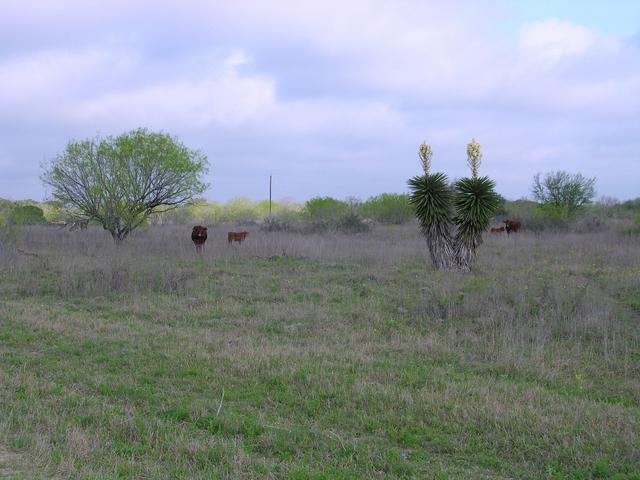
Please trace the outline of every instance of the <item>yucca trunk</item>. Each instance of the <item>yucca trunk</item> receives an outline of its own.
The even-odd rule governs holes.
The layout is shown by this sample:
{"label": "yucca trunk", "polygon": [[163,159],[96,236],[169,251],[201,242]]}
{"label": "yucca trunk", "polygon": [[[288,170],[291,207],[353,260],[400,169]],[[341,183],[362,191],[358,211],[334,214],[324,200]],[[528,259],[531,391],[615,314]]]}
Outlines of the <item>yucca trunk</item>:
{"label": "yucca trunk", "polygon": [[438,227],[432,227],[426,230],[422,229],[427,239],[427,244],[433,264],[439,269],[450,270],[455,268],[456,264],[454,256],[454,250],[452,244],[452,239],[449,233]]}

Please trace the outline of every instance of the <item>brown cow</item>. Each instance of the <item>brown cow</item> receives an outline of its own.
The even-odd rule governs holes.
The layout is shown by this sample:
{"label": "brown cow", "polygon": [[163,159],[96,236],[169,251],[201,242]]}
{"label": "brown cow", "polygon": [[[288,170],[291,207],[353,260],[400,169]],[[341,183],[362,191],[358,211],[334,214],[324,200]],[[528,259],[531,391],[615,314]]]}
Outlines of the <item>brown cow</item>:
{"label": "brown cow", "polygon": [[243,231],[241,232],[228,232],[228,242],[230,245],[233,241],[237,241],[240,245],[244,239],[245,240],[249,232]]}
{"label": "brown cow", "polygon": [[493,234],[500,234],[504,232],[505,232],[505,227],[503,226],[498,228],[496,227],[492,227],[489,231]]}
{"label": "brown cow", "polygon": [[514,233],[518,232],[521,226],[521,222],[518,220],[510,220],[508,219],[503,221],[505,224],[507,234]]}
{"label": "brown cow", "polygon": [[207,227],[199,225],[194,226],[192,231],[191,238],[195,245],[197,252],[202,252],[204,249],[204,245],[207,239]]}

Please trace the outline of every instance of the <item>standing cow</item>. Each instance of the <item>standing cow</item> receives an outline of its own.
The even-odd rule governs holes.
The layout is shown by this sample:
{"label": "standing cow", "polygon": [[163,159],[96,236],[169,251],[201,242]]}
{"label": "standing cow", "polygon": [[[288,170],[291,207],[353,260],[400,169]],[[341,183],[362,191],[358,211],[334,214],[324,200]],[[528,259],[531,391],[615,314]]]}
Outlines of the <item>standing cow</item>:
{"label": "standing cow", "polygon": [[505,227],[507,234],[514,233],[518,232],[521,226],[521,222],[518,220],[511,220],[507,219],[502,222],[505,223]]}
{"label": "standing cow", "polygon": [[207,239],[207,227],[199,225],[194,226],[192,231],[191,238],[196,248],[196,252],[200,253],[204,251],[204,245]]}
{"label": "standing cow", "polygon": [[241,232],[228,232],[228,243],[230,244],[234,241],[238,242],[240,244],[244,240],[245,240],[249,232],[243,231]]}

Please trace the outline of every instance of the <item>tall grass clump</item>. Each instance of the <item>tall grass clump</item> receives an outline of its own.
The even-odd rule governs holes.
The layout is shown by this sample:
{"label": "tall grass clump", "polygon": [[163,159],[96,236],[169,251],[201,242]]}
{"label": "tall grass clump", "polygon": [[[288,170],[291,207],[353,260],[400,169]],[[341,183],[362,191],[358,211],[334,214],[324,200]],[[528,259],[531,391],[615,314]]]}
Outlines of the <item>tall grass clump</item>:
{"label": "tall grass clump", "polygon": [[482,243],[482,233],[488,228],[491,217],[500,204],[500,199],[494,189],[496,183],[487,177],[478,177],[478,171],[482,155],[480,144],[472,140],[467,147],[467,161],[471,170],[471,177],[459,179],[450,187],[446,174],[438,172],[430,175],[432,148],[424,142],[419,149],[419,154],[425,175],[414,177],[408,181],[411,192],[410,202],[415,208],[415,212],[428,245],[431,258],[435,266],[439,269],[469,271],[476,257],[476,250]]}

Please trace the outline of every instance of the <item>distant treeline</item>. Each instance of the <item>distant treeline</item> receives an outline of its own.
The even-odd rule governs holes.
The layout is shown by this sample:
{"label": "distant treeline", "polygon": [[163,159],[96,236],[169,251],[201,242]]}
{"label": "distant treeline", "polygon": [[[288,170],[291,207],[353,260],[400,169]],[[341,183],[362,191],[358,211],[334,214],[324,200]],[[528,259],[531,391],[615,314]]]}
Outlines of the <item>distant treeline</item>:
{"label": "distant treeline", "polygon": [[[350,232],[366,231],[373,223],[393,225],[411,222],[414,218],[413,208],[408,202],[408,194],[384,193],[363,201],[352,197],[342,200],[329,197],[315,197],[303,203],[285,200],[272,202],[270,215],[268,200],[256,201],[241,197],[224,203],[199,199],[186,206],[152,214],[148,220],[149,225],[202,223],[209,225],[224,223],[249,224],[261,224],[263,228],[271,230],[296,230],[305,232],[332,229]],[[593,231],[619,221],[630,231],[640,231],[640,198],[622,202],[607,197],[585,206],[577,216],[568,219],[562,212],[529,200],[510,201],[503,199],[494,219],[497,224],[504,218],[516,218],[521,220],[524,228],[536,231],[551,229],[569,229],[579,231]],[[9,225],[63,224],[73,217],[74,212],[66,210],[56,201],[39,202],[30,200],[14,201],[0,199],[0,226]]]}
{"label": "distant treeline", "polygon": [[[185,206],[152,214],[149,219],[149,224],[184,224],[198,222],[209,224],[226,223],[261,223],[270,217],[282,222],[307,221],[335,223],[354,215],[362,219],[367,219],[373,222],[391,224],[402,224],[410,221],[413,217],[413,208],[408,204],[408,194],[385,193],[362,201],[352,197],[344,201],[328,197],[317,197],[302,203],[286,200],[271,202],[271,208],[268,200],[256,201],[241,197],[233,199],[225,203],[199,199]],[[0,199],[0,225],[13,224],[32,224],[63,223],[74,213],[66,210],[56,201],[39,202],[30,200],[20,201],[12,201]]]}

